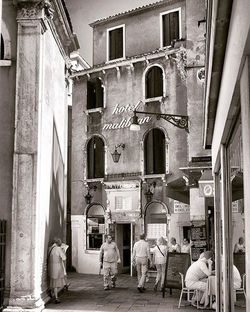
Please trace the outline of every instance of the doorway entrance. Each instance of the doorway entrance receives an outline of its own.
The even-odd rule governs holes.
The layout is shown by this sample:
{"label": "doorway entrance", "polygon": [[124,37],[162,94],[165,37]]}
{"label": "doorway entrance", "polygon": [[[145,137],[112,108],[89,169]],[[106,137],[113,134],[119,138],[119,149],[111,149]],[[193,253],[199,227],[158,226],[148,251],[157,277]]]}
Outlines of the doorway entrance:
{"label": "doorway entrance", "polygon": [[119,251],[120,251],[121,263],[118,267],[118,273],[130,273],[131,263],[131,225],[130,223],[127,223],[123,224],[116,224],[116,240]]}

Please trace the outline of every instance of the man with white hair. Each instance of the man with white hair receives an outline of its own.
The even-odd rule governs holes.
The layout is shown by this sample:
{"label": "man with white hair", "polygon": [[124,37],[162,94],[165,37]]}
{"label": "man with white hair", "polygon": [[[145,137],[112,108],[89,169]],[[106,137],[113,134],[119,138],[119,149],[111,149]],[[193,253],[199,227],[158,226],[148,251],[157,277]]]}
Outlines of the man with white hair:
{"label": "man with white hair", "polygon": [[[206,292],[207,279],[212,273],[212,263],[213,263],[211,259],[213,257],[213,253],[210,251],[204,251],[206,252],[202,253],[199,259],[191,264],[186,273],[185,280],[186,287],[190,289],[197,289],[204,294],[205,290]],[[201,302],[204,302],[204,298],[201,298]]]}

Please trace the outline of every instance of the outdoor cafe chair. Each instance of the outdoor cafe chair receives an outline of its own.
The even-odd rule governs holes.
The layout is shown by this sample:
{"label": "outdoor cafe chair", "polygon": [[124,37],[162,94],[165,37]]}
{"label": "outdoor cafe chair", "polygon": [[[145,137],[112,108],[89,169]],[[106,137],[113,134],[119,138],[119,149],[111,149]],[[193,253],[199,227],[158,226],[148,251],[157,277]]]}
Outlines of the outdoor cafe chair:
{"label": "outdoor cafe chair", "polygon": [[[181,279],[182,288],[181,290],[178,306],[179,309],[181,307],[181,303],[183,295],[184,294],[188,295],[187,296],[187,300],[190,304],[192,302],[191,295],[194,296],[196,295],[196,298],[198,294],[198,290],[195,289],[193,290],[186,287],[185,288],[184,277],[183,273],[181,273],[179,272]],[[197,299],[197,308],[199,308],[199,303]]]}

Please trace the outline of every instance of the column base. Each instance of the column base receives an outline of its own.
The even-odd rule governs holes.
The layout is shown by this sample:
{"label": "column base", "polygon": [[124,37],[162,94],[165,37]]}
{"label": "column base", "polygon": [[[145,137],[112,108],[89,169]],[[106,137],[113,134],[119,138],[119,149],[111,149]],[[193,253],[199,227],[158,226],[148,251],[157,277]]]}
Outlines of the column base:
{"label": "column base", "polygon": [[7,306],[4,310],[3,308],[3,312],[38,312],[42,311],[45,307],[44,305],[44,301],[42,299],[34,300],[36,299],[26,298],[19,298],[15,299],[10,299],[9,306]]}

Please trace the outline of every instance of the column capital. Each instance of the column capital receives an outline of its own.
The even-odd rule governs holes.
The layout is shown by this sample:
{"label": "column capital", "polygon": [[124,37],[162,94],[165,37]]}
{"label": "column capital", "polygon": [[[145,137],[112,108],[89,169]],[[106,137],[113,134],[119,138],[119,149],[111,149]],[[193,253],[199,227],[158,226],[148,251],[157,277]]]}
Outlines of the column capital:
{"label": "column capital", "polygon": [[44,18],[44,17],[48,19],[53,19],[54,10],[50,1],[51,0],[45,0],[33,1],[29,0],[29,1],[16,0],[15,2],[17,6],[18,10],[17,11],[17,20],[31,20]]}

